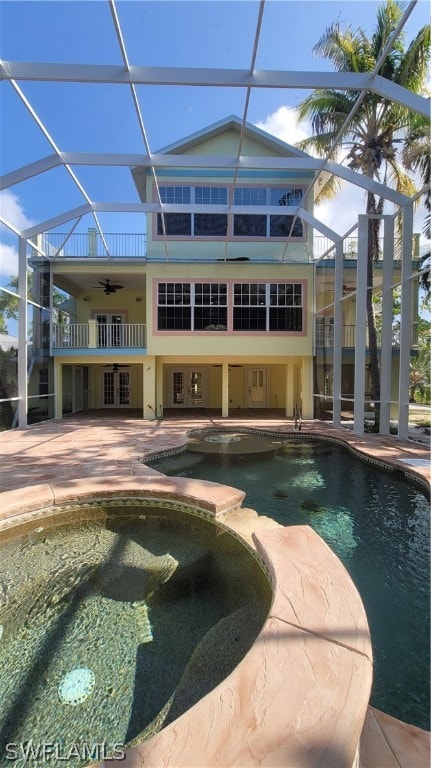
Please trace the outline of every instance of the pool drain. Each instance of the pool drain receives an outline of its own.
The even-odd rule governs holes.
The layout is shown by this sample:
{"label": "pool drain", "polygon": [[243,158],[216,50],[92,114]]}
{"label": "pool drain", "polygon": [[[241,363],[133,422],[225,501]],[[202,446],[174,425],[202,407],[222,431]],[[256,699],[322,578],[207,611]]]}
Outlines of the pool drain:
{"label": "pool drain", "polygon": [[90,695],[93,689],[95,682],[95,676],[92,670],[88,668],[77,668],[68,672],[64,677],[58,689],[60,699],[63,703],[74,706],[84,702]]}

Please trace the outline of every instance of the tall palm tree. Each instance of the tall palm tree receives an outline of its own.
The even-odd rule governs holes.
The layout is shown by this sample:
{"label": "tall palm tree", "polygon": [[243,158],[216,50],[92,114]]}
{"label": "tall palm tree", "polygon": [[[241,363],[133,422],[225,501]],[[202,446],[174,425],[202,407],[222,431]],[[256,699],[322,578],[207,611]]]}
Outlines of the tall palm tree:
{"label": "tall palm tree", "polygon": [[[346,160],[350,168],[363,174],[369,178],[395,187],[406,194],[412,194],[414,187],[411,177],[405,173],[398,150],[405,136],[410,134],[416,116],[406,109],[377,94],[367,92],[354,116],[345,124],[358,96],[354,91],[316,89],[299,104],[299,121],[310,119],[313,136],[301,142],[301,148],[315,151],[324,157],[330,150],[339,132],[340,149],[348,150]],[[401,20],[405,3],[387,0],[378,9],[374,31],[369,39],[362,29],[342,31],[338,22],[330,25],[314,48],[314,53],[330,61],[338,72],[364,73],[373,71],[385,47]],[[381,76],[416,93],[423,93],[431,49],[431,27],[427,25],[421,29],[406,48],[403,35],[399,35],[379,70]],[[379,254],[379,220],[370,220],[368,230],[367,311],[372,397],[375,403],[375,429],[379,432],[380,416],[380,369],[372,299],[373,265]],[[367,192],[366,213],[383,213],[384,199]],[[337,188],[333,178],[323,187],[323,198],[334,194]]]}
{"label": "tall palm tree", "polygon": [[[417,115],[412,124],[404,144],[402,157],[404,166],[419,175],[425,190],[423,196],[426,213],[423,228],[423,233],[427,239],[431,239],[431,191],[430,187],[431,175],[430,130],[429,121],[422,116]],[[431,294],[431,253],[428,251],[420,257],[419,267],[421,271],[420,284],[428,300]]]}

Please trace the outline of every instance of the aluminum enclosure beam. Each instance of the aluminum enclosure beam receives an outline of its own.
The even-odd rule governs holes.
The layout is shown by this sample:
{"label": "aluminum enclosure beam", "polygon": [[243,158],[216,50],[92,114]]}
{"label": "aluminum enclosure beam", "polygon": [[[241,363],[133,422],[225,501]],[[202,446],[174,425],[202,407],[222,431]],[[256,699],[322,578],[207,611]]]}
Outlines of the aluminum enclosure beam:
{"label": "aluminum enclosure beam", "polygon": [[0,79],[14,80],[62,82],[123,84],[130,85],[208,86],[221,87],[300,89],[312,90],[318,88],[360,91],[370,91],[400,104],[425,116],[429,116],[429,100],[379,76],[368,73],[321,72],[307,71],[256,70],[252,73],[247,69],[228,69],[165,67],[151,67],[131,66],[127,68],[113,65],[58,64],[35,62],[5,61],[0,68]]}

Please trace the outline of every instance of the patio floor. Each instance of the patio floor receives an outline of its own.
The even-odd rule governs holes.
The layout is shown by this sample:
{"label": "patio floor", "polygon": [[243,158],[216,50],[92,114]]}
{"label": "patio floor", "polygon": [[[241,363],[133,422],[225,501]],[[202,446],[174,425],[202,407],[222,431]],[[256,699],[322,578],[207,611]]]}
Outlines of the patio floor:
{"label": "patio floor", "polygon": [[[7,518],[9,509],[28,506],[37,508],[39,497],[47,499],[47,491],[51,490],[54,499],[59,492],[67,495],[69,486],[79,486],[81,494],[87,486],[89,492],[94,490],[94,483],[105,490],[142,479],[144,483],[157,481],[160,473],[141,462],[146,457],[157,452],[175,449],[185,445],[189,430],[203,428],[225,429],[246,428],[289,434],[295,431],[294,421],[285,419],[281,411],[239,411],[223,419],[218,412],[166,412],[163,420],[143,421],[140,411],[99,411],[83,413],[0,434],[1,474],[0,517]],[[429,734],[369,707],[361,737],[359,766],[363,768],[421,768],[429,764]],[[357,437],[349,429],[334,429],[330,423],[313,420],[302,423],[302,433],[336,438],[349,444],[354,450],[413,475],[429,484],[430,478],[429,447],[416,442],[369,434]],[[216,491],[224,488],[218,485],[214,492],[214,504],[219,503]],[[22,490],[33,486],[30,499]]]}
{"label": "patio floor", "polygon": [[[295,431],[294,421],[284,418],[281,411],[241,411],[223,419],[218,412],[167,412],[163,420],[143,421],[139,411],[93,411],[45,422],[31,427],[2,433],[0,441],[1,471],[1,490],[8,491],[43,483],[55,482],[87,477],[143,475],[155,471],[140,462],[152,453],[178,448],[186,443],[188,430],[200,428],[251,428],[286,433]],[[429,482],[430,476],[429,450],[427,446],[411,441],[403,441],[391,436],[385,437],[369,434],[358,437],[346,429],[334,429],[330,423],[314,420],[302,423],[302,434],[318,434],[341,439],[360,452],[411,473]]]}

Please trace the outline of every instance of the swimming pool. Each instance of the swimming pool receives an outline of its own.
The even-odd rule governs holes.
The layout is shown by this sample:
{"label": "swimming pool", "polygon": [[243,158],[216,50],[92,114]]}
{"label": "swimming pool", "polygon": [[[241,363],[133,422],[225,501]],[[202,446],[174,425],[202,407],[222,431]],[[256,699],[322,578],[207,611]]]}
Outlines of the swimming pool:
{"label": "swimming pool", "polygon": [[[369,621],[374,655],[374,680],[371,698],[372,705],[406,722],[428,729],[430,708],[429,693],[430,658],[429,647],[430,563],[429,504],[424,493],[399,473],[386,471],[358,459],[343,447],[324,440],[288,439],[274,435],[262,437],[272,450],[241,452],[241,441],[258,440],[257,435],[231,434],[239,440],[221,439],[219,451],[201,452],[195,443],[191,450],[150,462],[151,466],[166,474],[211,480],[243,489],[246,493],[244,505],[273,518],[284,525],[308,524],[315,529],[343,561],[362,597]],[[217,434],[202,434],[199,439],[206,443]]]}

